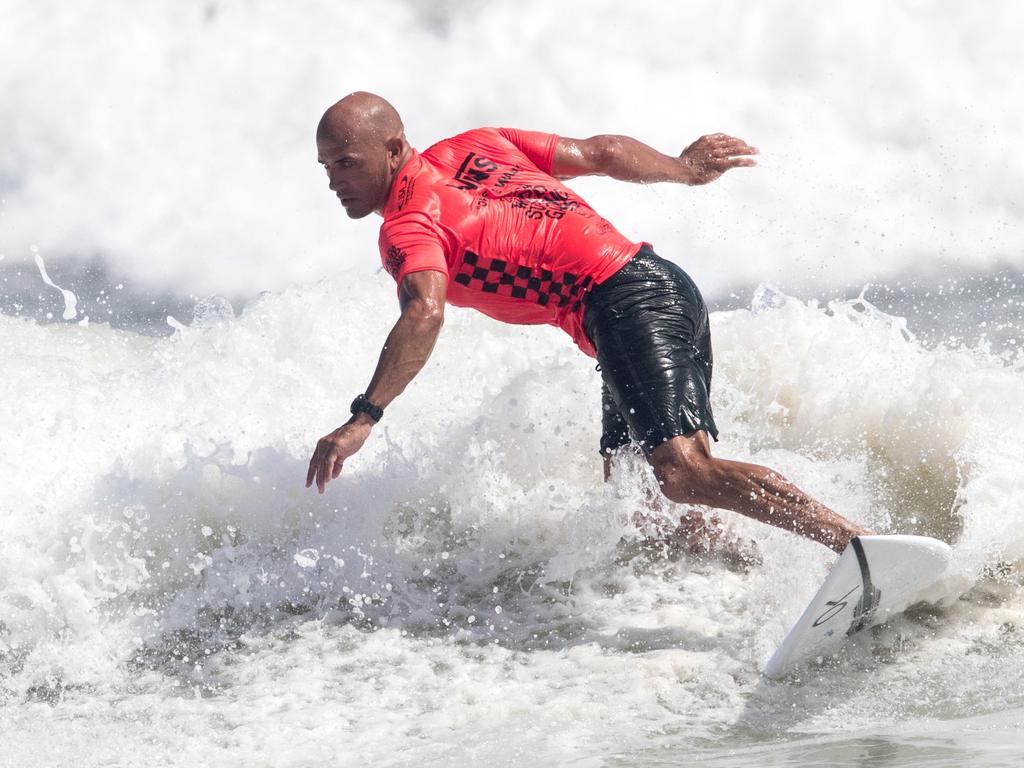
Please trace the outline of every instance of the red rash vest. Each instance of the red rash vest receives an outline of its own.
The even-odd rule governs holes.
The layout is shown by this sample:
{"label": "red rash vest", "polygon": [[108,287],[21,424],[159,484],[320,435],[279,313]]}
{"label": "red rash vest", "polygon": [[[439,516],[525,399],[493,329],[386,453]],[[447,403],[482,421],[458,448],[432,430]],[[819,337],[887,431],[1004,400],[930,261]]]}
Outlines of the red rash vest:
{"label": "red rash vest", "polygon": [[595,285],[603,282],[633,257],[642,244],[629,241],[574,192],[550,175],[558,135],[507,129],[481,128],[441,141],[420,154],[415,152],[395,177],[383,214],[379,243],[383,265],[399,284],[407,274],[431,269],[448,275],[448,301],[457,306],[472,307],[500,321],[518,324],[552,324],[564,329],[584,352],[593,357],[596,351],[583,330],[583,297]]}

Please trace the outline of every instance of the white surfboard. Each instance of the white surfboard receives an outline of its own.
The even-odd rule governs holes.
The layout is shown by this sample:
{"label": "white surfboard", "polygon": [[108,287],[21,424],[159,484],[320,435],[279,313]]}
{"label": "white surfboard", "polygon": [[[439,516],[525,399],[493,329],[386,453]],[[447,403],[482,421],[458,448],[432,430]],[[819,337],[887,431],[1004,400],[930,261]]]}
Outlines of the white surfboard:
{"label": "white surfboard", "polygon": [[905,535],[878,535],[853,538],[806,609],[766,665],[765,675],[772,680],[786,675],[801,663],[834,654],[852,636],[901,612],[910,606],[925,599],[936,599],[935,587],[949,575],[953,554],[948,544],[928,537]]}

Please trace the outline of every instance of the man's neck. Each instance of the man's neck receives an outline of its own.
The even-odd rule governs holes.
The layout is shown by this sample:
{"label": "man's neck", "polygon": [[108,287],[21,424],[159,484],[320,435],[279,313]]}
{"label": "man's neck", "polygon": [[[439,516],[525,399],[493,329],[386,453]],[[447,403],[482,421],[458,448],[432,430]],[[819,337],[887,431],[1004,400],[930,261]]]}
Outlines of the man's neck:
{"label": "man's neck", "polygon": [[394,184],[396,180],[414,155],[414,150],[410,145],[406,144],[395,170],[392,174],[389,182],[387,192],[381,204],[373,210],[379,215],[383,216],[383,211],[391,197]]}

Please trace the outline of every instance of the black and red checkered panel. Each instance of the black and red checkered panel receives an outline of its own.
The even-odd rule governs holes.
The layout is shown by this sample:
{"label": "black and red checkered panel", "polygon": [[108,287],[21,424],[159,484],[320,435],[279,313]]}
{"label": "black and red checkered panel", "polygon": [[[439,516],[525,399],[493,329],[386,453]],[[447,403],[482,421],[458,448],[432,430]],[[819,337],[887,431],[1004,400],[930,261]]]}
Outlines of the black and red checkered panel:
{"label": "black and red checkered panel", "polygon": [[517,266],[500,259],[487,259],[467,251],[454,281],[469,288],[531,302],[544,306],[551,304],[560,308],[570,304],[573,312],[577,310],[584,294],[590,287],[593,281],[592,277],[586,276],[581,279],[577,275],[566,272],[555,272],[545,269],[534,269],[524,266]]}

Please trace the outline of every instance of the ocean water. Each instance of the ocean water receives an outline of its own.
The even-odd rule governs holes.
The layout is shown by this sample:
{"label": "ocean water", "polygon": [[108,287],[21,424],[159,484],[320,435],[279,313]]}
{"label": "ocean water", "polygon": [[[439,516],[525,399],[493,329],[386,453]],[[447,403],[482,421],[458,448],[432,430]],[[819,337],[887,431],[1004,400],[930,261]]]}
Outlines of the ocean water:
{"label": "ocean water", "polygon": [[[1024,113],[1009,95],[1022,18],[1012,5],[858,4],[822,11],[812,4],[549,3],[306,3],[286,13],[272,3],[29,4],[2,0],[0,61],[0,563],[0,766],[716,765],[1004,766],[1024,761],[1024,352],[1021,162],[1013,147]],[[744,566],[668,548],[637,513],[671,524],[685,509],[648,510],[654,479],[638,461],[602,484],[598,453],[599,373],[556,329],[508,326],[453,308],[431,361],[323,497],[303,487],[314,441],[345,419],[350,398],[364,388],[397,310],[392,279],[376,269],[375,221],[349,222],[326,192],[310,140],[322,107],[354,88],[378,89],[398,105],[418,146],[473,124],[505,123],[575,134],[624,131],[676,152],[701,133],[727,129],[762,147],[762,165],[704,188],[628,187],[590,179],[577,184],[601,212],[690,271],[712,305],[718,455],[770,465],[847,516],[881,532],[931,534],[952,544],[963,584],[941,604],[920,606],[855,639],[841,656],[771,682],[760,671],[835,559],[824,547],[722,512],[730,536],[755,541],[760,563]],[[429,78],[410,74],[425,59]]]}

